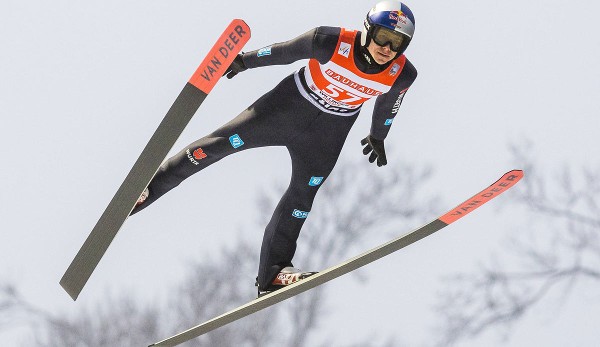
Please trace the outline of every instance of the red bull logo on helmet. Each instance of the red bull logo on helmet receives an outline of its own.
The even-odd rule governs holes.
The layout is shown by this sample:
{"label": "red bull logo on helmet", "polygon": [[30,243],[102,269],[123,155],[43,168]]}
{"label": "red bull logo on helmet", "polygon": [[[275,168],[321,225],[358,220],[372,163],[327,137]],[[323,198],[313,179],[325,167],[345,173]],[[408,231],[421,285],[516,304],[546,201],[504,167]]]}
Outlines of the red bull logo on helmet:
{"label": "red bull logo on helmet", "polygon": [[396,10],[398,11],[390,11],[389,14],[389,19],[390,19],[398,23],[397,26],[399,23],[406,24],[407,24],[407,16],[400,10]]}
{"label": "red bull logo on helmet", "polygon": [[398,1],[381,1],[368,13],[365,21],[364,30],[365,34],[369,32],[373,26],[379,26],[391,29],[405,35],[408,39],[412,39],[415,27],[415,20],[412,11],[404,4]]}

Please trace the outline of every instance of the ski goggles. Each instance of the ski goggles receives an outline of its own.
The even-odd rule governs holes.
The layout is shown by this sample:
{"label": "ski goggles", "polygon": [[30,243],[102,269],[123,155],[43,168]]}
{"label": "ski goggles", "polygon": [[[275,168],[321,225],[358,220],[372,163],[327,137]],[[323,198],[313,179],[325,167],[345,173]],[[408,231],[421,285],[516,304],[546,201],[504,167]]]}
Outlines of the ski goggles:
{"label": "ski goggles", "polygon": [[378,26],[375,26],[373,29],[372,38],[375,43],[380,46],[384,47],[390,44],[390,49],[395,52],[399,52],[402,50],[404,41],[405,39],[403,34],[387,28]]}

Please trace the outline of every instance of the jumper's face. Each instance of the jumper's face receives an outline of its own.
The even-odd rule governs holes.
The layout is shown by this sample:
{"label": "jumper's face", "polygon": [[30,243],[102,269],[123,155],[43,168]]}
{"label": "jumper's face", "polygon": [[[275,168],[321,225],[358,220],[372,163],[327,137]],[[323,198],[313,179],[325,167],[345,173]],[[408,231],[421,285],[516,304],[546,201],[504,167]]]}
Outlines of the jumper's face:
{"label": "jumper's face", "polygon": [[380,46],[372,40],[367,47],[367,49],[373,58],[378,64],[383,65],[394,59],[396,53],[392,51],[389,44],[384,46]]}

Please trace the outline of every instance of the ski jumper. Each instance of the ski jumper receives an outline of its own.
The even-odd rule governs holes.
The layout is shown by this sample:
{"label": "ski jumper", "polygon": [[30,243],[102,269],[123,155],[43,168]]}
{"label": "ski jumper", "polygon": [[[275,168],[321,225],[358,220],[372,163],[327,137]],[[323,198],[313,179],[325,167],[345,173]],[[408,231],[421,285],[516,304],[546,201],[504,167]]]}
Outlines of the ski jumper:
{"label": "ski jumper", "polygon": [[265,230],[261,249],[258,276],[259,288],[267,288],[281,269],[292,264],[292,260],[301,228],[311,210],[313,201],[318,190],[326,180],[335,165],[347,136],[359,113],[363,102],[376,97],[370,135],[381,140],[385,139],[405,93],[416,77],[415,67],[402,55],[383,66],[370,63],[360,50],[360,33],[334,27],[318,27],[292,40],[243,54],[242,58],[247,68],[287,64],[303,59],[309,59],[307,66],[283,79],[276,87],[261,97],[236,117],[212,133],[194,142],[177,154],[163,163],[148,187],[150,193],[146,201],[131,213],[136,213],[145,208],[193,174],[229,155],[247,149],[268,146],[285,146],[290,153],[292,164],[291,182],[277,206]]}

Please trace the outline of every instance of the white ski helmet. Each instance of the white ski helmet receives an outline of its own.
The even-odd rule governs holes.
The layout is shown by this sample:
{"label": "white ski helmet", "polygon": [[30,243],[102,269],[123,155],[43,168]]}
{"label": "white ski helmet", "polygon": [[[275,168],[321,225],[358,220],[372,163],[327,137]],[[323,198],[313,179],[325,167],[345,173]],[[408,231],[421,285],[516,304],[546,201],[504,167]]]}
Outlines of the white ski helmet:
{"label": "white ski helmet", "polygon": [[366,48],[372,39],[378,44],[384,46],[390,43],[390,48],[399,55],[404,52],[413,37],[415,28],[415,20],[412,12],[406,5],[399,1],[381,1],[374,6],[368,13],[364,22],[361,38],[361,45]]}

